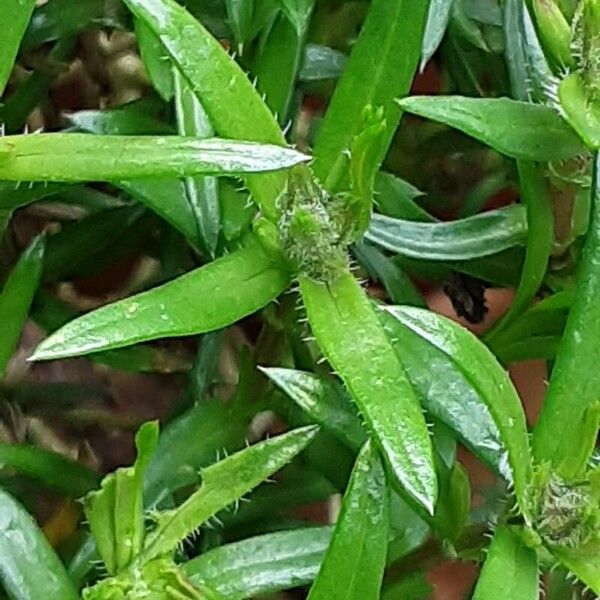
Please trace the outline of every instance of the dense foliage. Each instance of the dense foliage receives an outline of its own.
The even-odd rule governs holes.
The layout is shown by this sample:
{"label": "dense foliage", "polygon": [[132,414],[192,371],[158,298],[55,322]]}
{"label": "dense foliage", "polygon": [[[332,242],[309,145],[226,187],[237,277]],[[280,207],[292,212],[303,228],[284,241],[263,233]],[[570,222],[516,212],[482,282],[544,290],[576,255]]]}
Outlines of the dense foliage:
{"label": "dense foliage", "polygon": [[[2,0],[0,7],[0,232],[2,239],[0,310],[0,581],[8,598],[27,600],[234,600],[297,593],[311,600],[420,599],[444,589],[433,573],[438,565],[469,562],[481,565],[466,594],[477,600],[580,599],[600,595],[600,472],[596,450],[600,408],[600,0],[53,0]],[[532,359],[549,372],[549,383],[538,419],[529,416],[507,368]],[[496,288],[515,288],[513,300],[493,326],[478,338],[464,323],[482,322]],[[436,288],[444,287],[458,316],[452,319],[426,307]],[[105,395],[125,378],[130,383],[120,408]],[[486,467],[487,478],[477,478],[474,461]],[[126,445],[135,430],[135,459]]]}

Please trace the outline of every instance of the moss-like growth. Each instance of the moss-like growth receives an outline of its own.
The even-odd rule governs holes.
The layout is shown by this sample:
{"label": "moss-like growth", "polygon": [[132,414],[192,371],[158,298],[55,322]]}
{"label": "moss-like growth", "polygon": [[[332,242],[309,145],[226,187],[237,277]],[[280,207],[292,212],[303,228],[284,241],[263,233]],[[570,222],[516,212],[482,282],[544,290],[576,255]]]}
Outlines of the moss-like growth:
{"label": "moss-like growth", "polygon": [[340,195],[331,196],[314,180],[306,170],[291,171],[282,205],[282,216],[279,223],[279,232],[281,245],[284,255],[297,272],[318,281],[331,282],[342,272],[347,269],[349,261],[347,249],[352,240],[350,221],[344,197]]}
{"label": "moss-like growth", "polygon": [[598,498],[593,485],[588,481],[572,483],[565,481],[551,472],[548,466],[541,466],[536,469],[533,481],[532,495],[531,499],[535,518],[534,527],[543,542],[548,546],[559,546],[567,548],[577,548],[583,546],[598,536],[600,520]]}

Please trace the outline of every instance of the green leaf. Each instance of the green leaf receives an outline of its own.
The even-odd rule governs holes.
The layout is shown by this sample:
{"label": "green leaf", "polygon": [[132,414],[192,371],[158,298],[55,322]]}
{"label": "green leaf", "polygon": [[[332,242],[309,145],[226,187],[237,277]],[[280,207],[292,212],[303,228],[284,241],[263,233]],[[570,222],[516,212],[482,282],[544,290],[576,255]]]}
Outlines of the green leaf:
{"label": "green leaf", "polygon": [[[209,255],[214,258],[218,241],[220,226],[220,211],[218,181],[213,177],[189,177],[184,180],[187,198],[196,222],[199,240]],[[193,92],[177,69],[173,69],[173,77],[175,84],[175,107],[179,134],[204,139],[213,135],[214,131],[202,106]]]}
{"label": "green leaf", "polygon": [[[245,74],[215,38],[195,19],[184,9],[171,0],[125,0],[125,4],[158,36],[177,67],[201,102],[215,130],[221,137],[284,145],[285,140],[277,122]],[[276,219],[278,215],[276,201],[285,186],[286,175],[274,173],[260,178],[251,176],[246,177],[246,183],[253,197],[268,218]],[[181,36],[183,30],[187,35]]]}
{"label": "green leaf", "polygon": [[212,463],[216,454],[225,448],[229,451],[243,447],[250,416],[235,412],[219,401],[205,401],[199,403],[176,419],[172,420],[161,433],[156,451],[147,467],[144,485],[144,494],[147,505],[151,506],[156,504],[167,494],[182,487],[198,483],[199,479],[198,470]]}
{"label": "green leaf", "polygon": [[527,235],[527,223],[525,207],[518,205],[511,205],[504,208],[481,213],[468,218],[447,222],[425,223],[396,219],[382,215],[374,215],[365,236],[371,242],[390,251],[413,258],[431,260],[466,260],[495,254],[512,247],[525,244]]}
{"label": "green leaf", "polygon": [[513,97],[518,100],[531,101],[542,103],[548,101],[548,90],[552,89],[553,75],[549,68],[535,31],[529,12],[522,0],[506,0],[503,8],[504,18],[504,24],[506,64],[508,69]]}
{"label": "green leaf", "polygon": [[[135,34],[141,56],[146,70],[155,89],[165,102],[170,102],[175,94],[172,68],[170,58],[157,35],[154,32],[145,22],[139,19],[135,19]],[[181,136],[187,134],[180,132]]]}
{"label": "green leaf", "polygon": [[[597,343],[600,324],[600,305],[597,301],[600,293],[600,273],[598,267],[600,259],[600,159],[596,156],[594,173],[592,218],[586,240],[582,259],[578,270],[576,292],[556,358],[542,411],[535,429],[532,443],[535,457],[540,462],[550,461],[556,470],[566,480],[576,479],[580,477],[596,444],[597,433],[587,425],[590,414],[599,401],[598,388],[600,384],[600,374],[596,366],[600,358],[600,349]],[[583,453],[573,451],[577,448],[584,449]]]}
{"label": "green leaf", "polygon": [[242,247],[233,253],[151,290],[108,305],[76,319],[51,335],[39,345],[31,360],[49,360],[117,348],[148,340],[204,333],[225,327],[265,306],[285,290],[289,283],[289,277],[253,237],[248,237]]}
{"label": "green leaf", "polygon": [[0,97],[2,96],[11,73],[19,48],[22,39],[36,4],[35,0],[5,0],[0,11],[0,18],[5,25],[3,34],[0,43]]}
{"label": "green leaf", "polygon": [[245,42],[249,40],[252,35],[255,0],[225,0],[225,4],[227,12],[229,25],[232,31],[238,52],[242,53]]}
{"label": "green leaf", "polygon": [[171,126],[158,119],[157,102],[154,98],[151,99],[143,99],[112,108],[97,110],[83,110],[65,115],[66,120],[74,127],[84,132],[105,135],[137,135],[170,134],[175,132]]}
{"label": "green leaf", "polygon": [[27,29],[23,42],[23,50],[28,51],[35,49],[46,43],[74,36],[89,27],[112,27],[123,30],[128,24],[128,14],[120,0],[87,0],[83,3],[79,0],[53,0],[37,7]]}
{"label": "green leaf", "polygon": [[376,448],[368,441],[359,454],[342,503],[342,508],[335,527],[331,542],[317,576],[308,596],[308,600],[329,600],[334,599],[355,600],[378,600],[386,561],[389,530],[388,499],[384,470]]}
{"label": "green leaf", "polygon": [[49,237],[46,247],[44,270],[44,280],[49,281],[61,281],[75,279],[79,277],[90,277],[107,266],[102,257],[103,253],[119,257],[119,245],[123,244],[122,256],[137,249],[139,242],[138,234],[142,234],[149,228],[143,226],[144,209],[136,205],[106,210],[72,223],[65,224],[60,232]]}
{"label": "green leaf", "polygon": [[179,179],[146,178],[125,181],[113,182],[119,187],[124,190],[134,198],[152,210],[177,229],[189,240],[194,244],[198,243],[198,230],[195,217],[188,200],[184,181]]}
{"label": "green leaf", "polygon": [[485,561],[472,600],[489,600],[497,596],[500,590],[501,595],[512,600],[537,600],[539,596],[539,572],[537,555],[535,551],[527,547],[518,535],[505,525],[499,525],[496,531]]}
{"label": "green leaf", "polygon": [[301,81],[305,82],[318,81],[330,79],[335,79],[341,76],[347,63],[347,57],[343,53],[323,45],[309,43],[305,45],[302,64],[298,76]]}
{"label": "green leaf", "polygon": [[520,160],[539,161],[563,160],[574,157],[585,152],[585,148],[571,127],[565,122],[557,111],[549,107],[505,98],[485,99],[477,99],[458,96],[417,96],[398,100],[399,105],[408,112],[454,127],[488,145],[499,152]]}
{"label": "green leaf", "polygon": [[30,600],[40,598],[51,600],[78,600],[79,597],[60,560],[49,543],[32,518],[18,502],[4,490],[0,490],[0,579],[5,589],[13,600]]}
{"label": "green leaf", "polygon": [[387,216],[405,220],[424,222],[435,222],[436,220],[414,200],[423,196],[425,194],[408,182],[390,173],[381,170],[376,177],[375,186],[376,197],[375,201],[378,212]]}
{"label": "green leaf", "polygon": [[404,304],[425,307],[426,302],[410,278],[395,261],[389,258],[369,243],[359,240],[353,247],[353,252],[361,264],[366,270],[371,278],[382,283],[386,290],[393,304]]}
{"label": "green leaf", "polygon": [[591,542],[591,547],[585,545],[580,548],[557,547],[552,548],[552,552],[573,574],[596,594],[600,594],[600,550],[598,542]]}
{"label": "green leaf", "polygon": [[369,429],[374,436],[397,480],[410,496],[433,514],[437,491],[431,445],[423,416],[414,391],[365,293],[350,273],[344,273],[328,285],[300,277],[300,289],[312,330],[325,356],[344,382],[362,414]]}
{"label": "green leaf", "polygon": [[447,28],[450,18],[451,11],[454,0],[431,0],[428,15],[422,46],[421,66],[421,70],[423,70],[438,48],[441,43]]}
{"label": "green leaf", "polygon": [[0,294],[0,320],[2,324],[2,332],[0,336],[0,380],[4,377],[7,365],[16,347],[29,312],[30,307],[39,284],[42,271],[42,264],[45,248],[44,237],[37,237],[24,252],[10,274]]}
{"label": "green leaf", "polygon": [[158,440],[158,422],[149,422],[142,425],[136,436],[137,458],[132,467],[118,469],[103,479],[100,489],[87,495],[84,500],[84,510],[99,553],[109,574],[114,575],[129,566],[141,551],[144,540],[145,529],[142,485],[145,471],[150,460],[156,449]]}
{"label": "green leaf", "polygon": [[[264,94],[267,104],[278,118],[279,123],[283,126],[287,125],[290,110],[296,89],[295,86],[302,58],[308,23],[310,19],[300,19],[296,24],[290,19],[291,15],[282,12],[276,19],[268,34],[255,63],[253,70],[257,77],[257,90]],[[304,0],[300,3],[305,5],[309,18],[314,4],[314,0]]]}
{"label": "green leaf", "polygon": [[9,136],[0,139],[0,179],[16,181],[106,181],[144,177],[175,177],[204,174],[237,174],[247,172],[266,172],[287,168],[306,161],[308,157],[293,149],[270,145],[217,139],[200,140],[174,136],[155,137],[143,136],[96,136],[85,134],[54,134],[45,134]]}
{"label": "green leaf", "polygon": [[349,445],[352,449],[357,450],[363,445],[366,439],[366,434],[359,416],[347,395],[334,380],[324,379],[313,373],[291,369],[281,368],[261,368],[261,371],[306,412],[314,421],[328,429],[343,442]]}
{"label": "green leaf", "polygon": [[[220,401],[199,403],[168,424],[161,433],[156,451],[152,457],[145,472],[144,485],[144,501],[146,507],[154,507],[169,497],[172,492],[184,486],[195,485],[200,481],[198,470],[212,463],[216,455],[224,449],[230,451],[243,447],[249,419],[249,415],[241,415],[239,411],[233,412]],[[81,582],[97,560],[96,548],[92,537],[88,536],[74,556],[69,565],[69,573],[74,582]]]}
{"label": "green leaf", "polygon": [[23,444],[0,444],[0,467],[14,469],[27,476],[40,481],[49,487],[77,499],[98,486],[100,479],[97,473],[81,464],[54,452],[35,446]]}
{"label": "green leaf", "polygon": [[[393,313],[380,309],[379,315],[398,357],[404,366],[411,382],[418,394],[422,405],[432,417],[444,423],[458,435],[462,442],[495,471],[500,472],[505,451],[500,433],[487,404],[494,399],[482,397],[476,382],[460,368],[456,357],[445,353],[398,320]],[[435,373],[436,377],[432,380],[431,373]]]}
{"label": "green leaf", "polygon": [[527,500],[527,491],[532,469],[525,416],[517,393],[507,374],[491,353],[475,336],[462,326],[440,315],[423,309],[408,307],[386,307],[384,310],[444,353],[450,356],[484,401],[499,431],[507,453],[507,461],[501,466],[504,475],[514,486],[518,504],[521,511],[526,518],[530,518],[530,512]]}
{"label": "green leaf", "polygon": [[172,552],[185,537],[193,532],[208,519],[224,508],[237,501],[271,475],[288,463],[309,444],[318,431],[316,427],[304,427],[254,445],[202,470],[201,474],[202,482],[200,489],[193,494],[178,508],[161,513],[155,529],[148,535],[142,556],[142,560],[146,561]]}
{"label": "green leaf", "polygon": [[373,205],[375,178],[380,166],[381,157],[385,150],[383,146],[386,130],[386,124],[383,118],[383,113],[382,109],[376,110],[369,106],[365,110],[362,115],[363,123],[363,128],[352,141],[350,147],[350,183],[351,191],[347,202],[351,210],[355,215],[354,219],[356,232],[355,237],[361,235],[368,229]]}
{"label": "green leaf", "polygon": [[486,340],[492,340],[494,336],[530,306],[543,282],[553,245],[554,237],[554,219],[552,202],[548,192],[548,183],[541,168],[532,163],[521,161],[517,163],[520,181],[521,195],[526,204],[527,216],[527,242],[525,259],[520,281],[515,297],[508,310],[501,319],[487,335]]}
{"label": "green leaf", "polygon": [[371,5],[365,22],[342,77],[338,84],[320,129],[315,148],[314,173],[330,191],[338,186],[338,180],[347,169],[346,151],[360,130],[363,111],[368,106],[383,107],[386,130],[377,161],[382,161],[400,120],[401,111],[393,99],[404,95],[409,91],[419,58],[428,5],[428,0],[375,0]]}
{"label": "green leaf", "polygon": [[216,548],[186,563],[183,568],[192,583],[202,583],[215,590],[227,600],[242,600],[246,598],[271,594],[288,589],[307,585],[312,582],[317,573],[331,538],[331,527],[309,527],[286,531],[266,534]]}
{"label": "green leaf", "polygon": [[558,92],[561,105],[567,121],[579,135],[590,149],[595,150],[600,149],[600,102],[587,91],[585,81],[580,73],[574,72],[561,81]]}

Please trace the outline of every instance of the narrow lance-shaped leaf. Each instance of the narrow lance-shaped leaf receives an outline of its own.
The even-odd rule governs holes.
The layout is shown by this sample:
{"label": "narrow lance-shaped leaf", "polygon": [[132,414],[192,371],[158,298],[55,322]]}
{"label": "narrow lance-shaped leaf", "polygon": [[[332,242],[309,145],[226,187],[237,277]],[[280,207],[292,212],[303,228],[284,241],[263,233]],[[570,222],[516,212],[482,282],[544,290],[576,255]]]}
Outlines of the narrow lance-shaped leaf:
{"label": "narrow lance-shaped leaf", "polygon": [[373,280],[378,281],[384,286],[391,301],[395,304],[404,304],[425,307],[426,303],[423,297],[411,279],[404,271],[399,264],[369,243],[359,239],[352,247],[352,251],[362,266]]}
{"label": "narrow lance-shaped leaf", "polygon": [[389,502],[384,470],[376,448],[368,441],[359,454],[347,488],[331,542],[317,576],[308,596],[308,600],[377,600],[380,596],[380,589],[386,562],[389,530],[388,506]]}
{"label": "narrow lance-shaped leaf", "polygon": [[261,368],[261,371],[318,423],[332,431],[337,437],[357,450],[364,444],[366,437],[366,432],[355,408],[340,385],[334,381],[327,380],[313,373],[285,368]]}
{"label": "narrow lance-shaped leaf", "polygon": [[109,574],[115,574],[126,568],[137,556],[141,550],[144,539],[145,526],[143,512],[143,495],[142,484],[145,470],[156,448],[158,440],[158,423],[150,422],[143,425],[136,435],[137,459],[132,467],[118,469],[103,480],[100,490],[92,492],[86,496],[84,505],[86,517],[95,540],[96,546]]}
{"label": "narrow lance-shaped leaf", "polygon": [[280,0],[281,12],[273,24],[257,58],[255,66],[253,70],[257,77],[257,89],[265,95],[265,101],[277,116],[280,124],[283,128],[288,121],[290,110],[296,89],[296,81],[302,60],[306,37],[315,0]]}
{"label": "narrow lance-shaped leaf", "polygon": [[238,174],[248,172],[267,172],[290,167],[308,160],[307,156],[293,149],[265,144],[223,140],[215,138],[203,140],[173,136],[158,137],[142,136],[96,136],[85,134],[38,134],[9,136],[0,139],[0,179],[15,181],[106,181],[144,177],[175,177],[204,174]]}
{"label": "narrow lance-shaped leaf", "polygon": [[165,102],[169,102],[173,97],[175,92],[174,87],[173,74],[169,57],[164,48],[161,41],[151,28],[143,21],[139,19],[135,19],[135,35],[143,62],[146,70],[155,89]]}
{"label": "narrow lance-shaped leaf", "polygon": [[44,598],[48,600],[78,600],[78,593],[67,574],[59,558],[33,519],[17,501],[5,491],[0,490],[0,579],[5,589],[13,600],[31,600],[35,598]]}
{"label": "narrow lance-shaped leaf", "polygon": [[[500,472],[503,465],[505,451],[501,435],[487,405],[495,399],[482,397],[476,381],[472,381],[459,366],[460,356],[448,355],[405,325],[387,311],[379,310],[379,316],[397,354],[404,367],[411,382],[418,394],[422,405],[432,417],[444,423],[455,432],[464,444],[496,472]],[[431,373],[435,373],[436,377],[431,377]]]}
{"label": "narrow lance-shaped leaf", "polygon": [[[525,260],[516,296],[508,311],[488,334],[487,339],[492,340],[497,333],[526,310],[533,300],[543,280],[546,271],[554,237],[554,222],[552,205],[547,182],[542,168],[530,162],[520,161],[517,165],[519,174],[521,197],[527,208],[528,234]],[[526,6],[521,2],[508,0],[504,6],[504,29],[506,40],[506,55],[511,84],[512,95],[518,100],[527,101],[546,101],[544,89],[550,89],[551,75],[539,44]]]}
{"label": "narrow lance-shaped leaf", "polygon": [[271,594],[284,590],[307,585],[314,580],[331,539],[331,527],[311,527],[266,534],[216,548],[184,564],[183,568],[192,583],[202,583],[221,594],[226,600],[235,600]]}
{"label": "narrow lance-shaped leaf", "polygon": [[598,413],[600,374],[596,366],[600,360],[600,349],[597,339],[600,328],[600,271],[598,267],[600,262],[600,158],[596,156],[594,173],[592,217],[577,277],[577,289],[558,351],[545,401],[533,437],[533,452],[538,461],[550,461],[558,472],[567,480],[579,477],[596,445],[597,429],[589,426],[589,419]]}
{"label": "narrow lance-shaped leaf", "polygon": [[505,525],[499,525],[496,531],[485,561],[472,600],[489,600],[500,596],[514,600],[537,600],[539,596],[539,569],[536,551],[527,547],[518,535]]}
{"label": "narrow lance-shaped leaf", "polygon": [[431,445],[424,418],[413,389],[367,297],[353,276],[348,271],[329,284],[320,283],[305,277],[300,277],[300,287],[311,328],[325,356],[344,382],[362,414],[399,483],[414,500],[433,513],[437,492]]}
{"label": "narrow lance-shaped leaf", "polygon": [[[154,507],[172,492],[182,487],[197,484],[199,480],[198,469],[212,463],[216,454],[225,448],[230,451],[243,447],[249,419],[248,415],[242,415],[238,412],[233,412],[220,401],[200,403],[169,423],[161,433],[157,448],[145,472],[144,485],[144,503],[146,507]],[[97,560],[96,546],[90,534],[86,539],[72,559],[69,565],[69,574],[74,582],[81,582]]]}
{"label": "narrow lance-shaped leaf", "polygon": [[407,112],[439,122],[458,129],[495,149],[499,152],[520,160],[539,161],[563,160],[574,157],[585,152],[585,146],[556,110],[547,106],[502,98],[486,99],[478,99],[459,96],[416,96],[398,100],[400,106]]}
{"label": "narrow lance-shaped leaf", "polygon": [[35,6],[36,0],[4,0],[3,5],[0,10],[0,18],[4,24],[4,30],[0,40],[0,97],[1,97],[10,76],[19,48],[21,41],[26,29]]}
{"label": "narrow lance-shaped leaf", "polygon": [[[210,256],[214,257],[218,240],[220,225],[220,209],[218,189],[218,180],[214,177],[207,176],[203,177],[189,177],[184,180],[186,195],[196,223],[200,240]],[[195,95],[181,75],[178,69],[173,68],[173,78],[175,85],[175,105],[179,134],[200,139],[212,136],[214,131],[204,109]]]}
{"label": "narrow lance-shaped leaf", "polygon": [[378,157],[378,163],[383,159],[400,119],[401,111],[394,102],[394,98],[405,95],[409,90],[417,67],[429,0],[376,0],[371,3],[367,17],[342,77],[337,86],[320,129],[315,148],[315,174],[328,189],[336,188],[347,167],[347,158],[345,154],[352,140],[360,130],[363,111],[367,106],[383,107],[386,129]]}
{"label": "narrow lance-shaped leaf", "polygon": [[0,294],[0,322],[2,323],[0,337],[0,380],[4,375],[8,362],[20,338],[23,326],[25,322],[34,296],[38,287],[42,271],[42,264],[45,246],[43,238],[38,237],[25,251],[12,271]]}
{"label": "narrow lance-shaped leaf", "polygon": [[369,105],[363,113],[363,128],[351,142],[350,151],[350,170],[351,190],[348,202],[355,219],[356,237],[362,234],[368,229],[373,205],[375,178],[380,166],[381,157],[385,141],[386,127],[382,109],[374,110]]}
{"label": "narrow lance-shaped leaf", "polygon": [[579,548],[558,547],[551,549],[553,553],[569,570],[573,574],[597,595],[600,594],[600,543],[597,538],[591,545],[587,544]]}
{"label": "narrow lance-shaped leaf", "polygon": [[532,469],[525,416],[517,393],[508,376],[492,354],[476,337],[463,327],[447,318],[426,310],[409,307],[386,307],[386,311],[395,318],[452,358],[478,392],[480,397],[485,401],[499,431],[506,450],[507,460],[499,466],[506,478],[513,483],[520,510],[527,519],[531,518],[530,511],[527,500],[527,492]]}
{"label": "narrow lance-shaped leaf", "polygon": [[527,309],[534,299],[544,279],[554,239],[554,220],[551,200],[548,193],[547,183],[541,168],[533,163],[520,161],[518,167],[522,199],[526,202],[527,218],[527,235],[526,254],[520,281],[515,297],[509,309],[501,319],[488,334],[487,338],[491,340],[496,334]]}
{"label": "narrow lance-shaped leaf", "polygon": [[146,561],[172,552],[185,537],[194,531],[215,514],[238,500],[290,461],[307,446],[319,430],[313,426],[298,429],[252,446],[233,455],[201,471],[202,482],[201,487],[178,508],[160,514],[156,528],[148,535],[142,557]]}
{"label": "narrow lance-shaped leaf", "polygon": [[98,486],[100,477],[97,473],[85,466],[54,452],[35,446],[24,444],[0,444],[0,467],[5,468],[15,469],[20,473],[40,481],[49,487],[74,498],[78,498]]}
{"label": "narrow lance-shaped leaf", "polygon": [[495,254],[512,247],[525,244],[527,236],[527,221],[525,207],[518,205],[513,205],[508,207],[487,212],[459,220],[446,222],[424,223],[391,218],[381,215],[374,215],[365,236],[371,242],[390,251],[413,258],[427,260],[466,260]]}
{"label": "narrow lance-shaped leaf", "polygon": [[422,71],[436,51],[441,43],[449,23],[452,6],[454,0],[431,0],[429,8],[425,31],[423,37],[421,63],[420,67]]}
{"label": "narrow lance-shaped leaf", "polygon": [[[216,132],[226,138],[248,140],[266,143],[284,145],[285,139],[276,120],[248,78],[217,40],[187,11],[172,0],[125,0],[125,5],[158,36],[177,67],[201,102]],[[253,197],[268,218],[277,220],[278,214],[276,200],[285,187],[286,177],[282,174],[273,173],[262,177],[246,176],[246,182]]]}
{"label": "narrow lance-shaped leaf", "polygon": [[265,306],[286,289],[289,284],[289,274],[278,265],[273,257],[266,254],[259,242],[250,235],[237,251],[156,288],[106,306],[76,319],[51,335],[38,346],[32,360],[50,360],[121,347],[148,340],[205,333],[225,327]]}

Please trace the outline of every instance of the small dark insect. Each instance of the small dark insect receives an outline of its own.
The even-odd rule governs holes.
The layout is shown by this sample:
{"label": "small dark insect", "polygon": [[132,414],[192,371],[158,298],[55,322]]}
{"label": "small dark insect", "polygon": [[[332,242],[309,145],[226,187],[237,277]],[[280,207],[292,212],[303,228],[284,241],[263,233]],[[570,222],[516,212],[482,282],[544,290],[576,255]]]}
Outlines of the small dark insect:
{"label": "small dark insect", "polygon": [[444,284],[443,290],[450,300],[458,316],[466,318],[471,323],[476,324],[482,322],[488,310],[485,301],[485,283],[481,280],[461,273],[453,272],[449,281]]}

